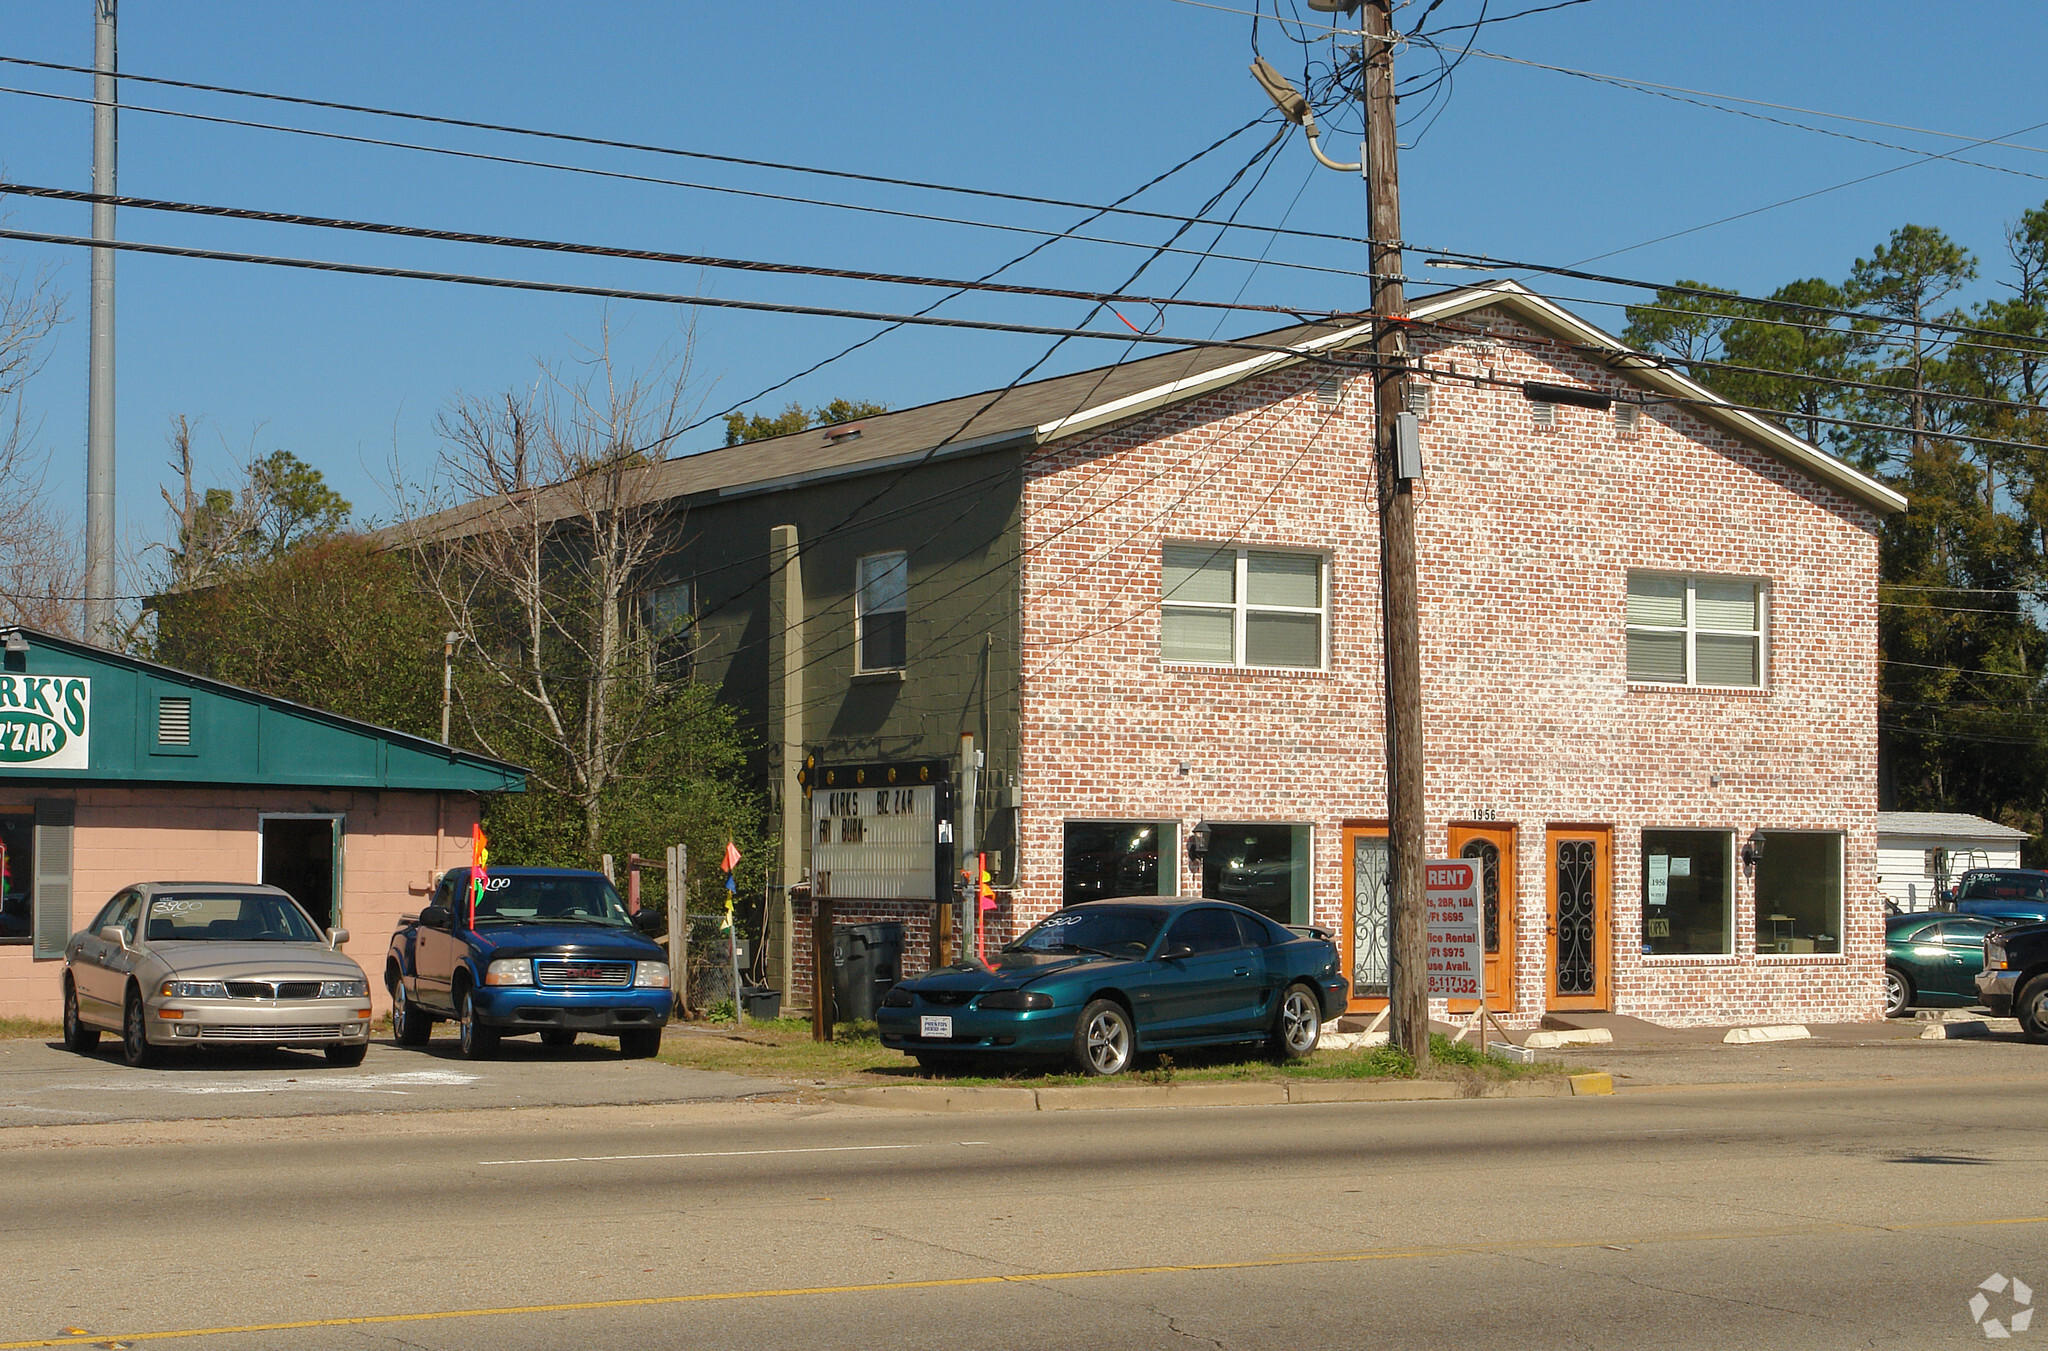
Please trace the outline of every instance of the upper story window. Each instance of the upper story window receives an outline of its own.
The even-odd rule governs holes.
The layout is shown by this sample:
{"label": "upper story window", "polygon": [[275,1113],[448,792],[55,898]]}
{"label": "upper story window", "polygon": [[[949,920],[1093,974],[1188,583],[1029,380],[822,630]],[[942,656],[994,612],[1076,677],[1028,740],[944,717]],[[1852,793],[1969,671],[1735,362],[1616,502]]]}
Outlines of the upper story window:
{"label": "upper story window", "polygon": [[641,619],[649,644],[651,662],[657,674],[686,674],[691,653],[694,623],[694,588],[692,582],[684,581],[648,590],[640,596]]}
{"label": "upper story window", "polygon": [[1327,616],[1326,560],[1321,553],[1282,551],[1209,544],[1165,544],[1162,553],[1161,655],[1165,661],[1215,665],[1320,669],[1325,663]]}
{"label": "upper story window", "polygon": [[1766,667],[1767,584],[1757,579],[1631,572],[1628,577],[1627,616],[1627,679],[1632,682],[1721,687],[1761,688]]}
{"label": "upper story window", "polygon": [[901,551],[865,556],[859,560],[856,611],[857,669],[861,672],[899,670],[907,666],[907,618],[908,584],[907,554]]}

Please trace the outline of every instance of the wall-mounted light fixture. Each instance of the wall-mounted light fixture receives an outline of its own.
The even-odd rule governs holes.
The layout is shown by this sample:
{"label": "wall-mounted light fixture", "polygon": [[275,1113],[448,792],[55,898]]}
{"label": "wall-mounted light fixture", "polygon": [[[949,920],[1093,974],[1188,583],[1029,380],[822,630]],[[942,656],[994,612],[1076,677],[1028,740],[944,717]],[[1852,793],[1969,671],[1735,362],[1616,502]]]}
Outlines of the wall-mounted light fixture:
{"label": "wall-mounted light fixture", "polygon": [[1210,827],[1206,821],[1200,821],[1189,831],[1186,844],[1188,856],[1192,861],[1199,862],[1205,858],[1209,848],[1211,833]]}
{"label": "wall-mounted light fixture", "polygon": [[1758,862],[1763,853],[1764,845],[1760,830],[1753,833],[1749,841],[1742,846],[1739,855],[1746,877],[1753,877]]}

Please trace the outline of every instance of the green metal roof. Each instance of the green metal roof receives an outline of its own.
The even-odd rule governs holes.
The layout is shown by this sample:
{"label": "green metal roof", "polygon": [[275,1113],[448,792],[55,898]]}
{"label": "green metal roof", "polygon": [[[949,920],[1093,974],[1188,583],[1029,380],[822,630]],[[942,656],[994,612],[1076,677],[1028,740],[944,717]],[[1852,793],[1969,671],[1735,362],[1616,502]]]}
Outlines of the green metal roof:
{"label": "green metal roof", "polygon": [[194,784],[330,788],[523,792],[527,771],[507,762],[37,631],[0,627],[5,660],[0,665],[0,780]]}

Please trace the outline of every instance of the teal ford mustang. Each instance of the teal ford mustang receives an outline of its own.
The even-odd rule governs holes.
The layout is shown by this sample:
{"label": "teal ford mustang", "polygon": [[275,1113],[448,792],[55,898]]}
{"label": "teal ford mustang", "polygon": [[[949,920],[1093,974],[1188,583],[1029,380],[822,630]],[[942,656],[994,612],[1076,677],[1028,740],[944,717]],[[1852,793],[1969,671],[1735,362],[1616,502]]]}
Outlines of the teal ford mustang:
{"label": "teal ford mustang", "polygon": [[1983,967],[1983,939],[1988,933],[2013,926],[2015,920],[1944,912],[1917,912],[1886,917],[1885,995],[1887,1016],[1898,1016],[1911,1007],[1971,1006],[1980,1003],[1974,980]]}
{"label": "teal ford mustang", "polygon": [[1315,1049],[1324,1020],[1343,1012],[1348,988],[1335,946],[1322,933],[1289,930],[1247,909],[1208,899],[1091,901],[1059,911],[1000,950],[989,966],[967,961],[900,984],[890,991],[877,1015],[881,1042],[933,1068],[960,1066],[977,1057],[1069,1057],[1088,1075],[1113,1075],[1125,1070],[1139,1052],[1235,1043],[1265,1043],[1282,1058],[1303,1058]]}

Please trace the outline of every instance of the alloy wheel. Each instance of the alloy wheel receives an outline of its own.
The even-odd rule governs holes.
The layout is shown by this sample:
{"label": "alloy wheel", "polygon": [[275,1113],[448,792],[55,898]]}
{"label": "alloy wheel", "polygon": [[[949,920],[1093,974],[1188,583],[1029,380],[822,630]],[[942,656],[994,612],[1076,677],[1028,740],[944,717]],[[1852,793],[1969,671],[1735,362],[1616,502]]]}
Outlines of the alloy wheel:
{"label": "alloy wheel", "polygon": [[1908,997],[1904,978],[1896,972],[1887,968],[1884,978],[1884,990],[1887,1014],[1895,1015],[1904,1011]]}
{"label": "alloy wheel", "polygon": [[1289,991],[1284,1000],[1282,1010],[1282,1035],[1288,1051],[1297,1056],[1308,1054],[1314,1047],[1319,1037],[1320,1025],[1320,1013],[1308,993],[1296,986]]}
{"label": "alloy wheel", "polygon": [[1112,1011],[1104,1010],[1096,1014],[1088,1024],[1086,1040],[1087,1054],[1093,1069],[1100,1075],[1112,1075],[1123,1069],[1130,1055],[1130,1040],[1128,1025]]}

